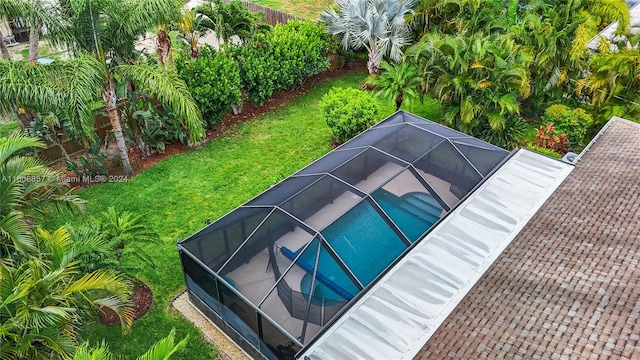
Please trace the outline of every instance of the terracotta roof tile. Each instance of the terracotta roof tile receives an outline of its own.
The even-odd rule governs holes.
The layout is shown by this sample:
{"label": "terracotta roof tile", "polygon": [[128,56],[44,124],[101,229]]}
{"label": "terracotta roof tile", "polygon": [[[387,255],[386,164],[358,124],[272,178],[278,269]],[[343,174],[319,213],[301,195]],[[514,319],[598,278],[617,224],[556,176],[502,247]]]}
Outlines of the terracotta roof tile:
{"label": "terracotta roof tile", "polygon": [[640,359],[640,151],[640,126],[620,119],[611,121],[598,139],[582,157],[576,168],[538,212],[420,351],[416,359],[561,359],[597,359],[620,358]]}

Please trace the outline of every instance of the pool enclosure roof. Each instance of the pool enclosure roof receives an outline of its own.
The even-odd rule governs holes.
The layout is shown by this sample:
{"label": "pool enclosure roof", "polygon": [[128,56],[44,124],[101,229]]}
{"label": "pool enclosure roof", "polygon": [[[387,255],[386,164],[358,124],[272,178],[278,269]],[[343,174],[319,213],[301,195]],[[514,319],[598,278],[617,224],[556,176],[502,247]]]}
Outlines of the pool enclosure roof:
{"label": "pool enclosure roof", "polygon": [[[181,242],[179,247],[216,277],[218,282],[260,314],[259,324],[268,322],[284,333],[299,347],[304,346],[348,303],[365,289],[466,196],[508,156],[507,151],[459,132],[400,110],[394,114]],[[234,310],[244,323],[252,327],[253,322]]]}

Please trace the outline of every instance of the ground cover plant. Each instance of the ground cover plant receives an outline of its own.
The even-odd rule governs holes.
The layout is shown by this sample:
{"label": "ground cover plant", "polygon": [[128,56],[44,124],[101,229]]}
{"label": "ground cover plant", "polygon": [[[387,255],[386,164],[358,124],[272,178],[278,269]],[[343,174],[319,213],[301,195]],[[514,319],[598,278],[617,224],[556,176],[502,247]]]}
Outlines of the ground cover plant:
{"label": "ground cover plant", "polygon": [[[336,79],[320,83],[307,93],[272,111],[251,121],[240,124],[198,150],[175,155],[159,163],[126,182],[99,185],[81,191],[77,194],[87,201],[86,210],[88,215],[96,215],[111,206],[136,214],[144,214],[153,231],[161,235],[159,244],[139,244],[159,265],[155,267],[146,266],[137,274],[154,290],[154,304],[149,313],[134,322],[130,335],[123,336],[112,328],[93,321],[81,331],[85,339],[93,343],[105,339],[113,353],[126,354],[140,354],[152,345],[153,340],[165,336],[175,326],[178,339],[190,334],[189,346],[180,354],[186,359],[211,359],[210,346],[202,342],[197,330],[170,308],[171,301],[185,287],[175,244],[176,238],[183,238],[201,228],[206,219],[216,219],[295,171],[331,150],[331,134],[321,115],[319,100],[333,87],[345,87],[360,88],[366,79],[365,72],[358,72]],[[437,102],[427,99],[424,105],[417,102],[405,109],[434,120],[440,111]],[[48,220],[45,224],[48,228],[69,222],[78,222],[73,216],[59,216]],[[392,113],[396,106],[385,102],[381,107],[380,120]]]}

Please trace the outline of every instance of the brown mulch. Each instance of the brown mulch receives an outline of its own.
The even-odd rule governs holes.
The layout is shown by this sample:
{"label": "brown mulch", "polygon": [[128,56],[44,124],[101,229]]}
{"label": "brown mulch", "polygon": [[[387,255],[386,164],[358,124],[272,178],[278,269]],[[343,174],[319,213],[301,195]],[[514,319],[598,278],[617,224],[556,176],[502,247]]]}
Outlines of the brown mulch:
{"label": "brown mulch", "polygon": [[[150,288],[145,284],[141,282],[137,282],[134,286],[133,290],[133,294],[131,299],[134,304],[134,320],[139,318],[145,314],[150,308],[153,302],[153,294]],[[101,307],[98,313],[101,321],[104,324],[113,326],[120,325],[120,320],[117,314],[112,310],[105,307]]]}
{"label": "brown mulch", "polygon": [[[366,63],[360,60],[355,60],[343,68],[340,68],[334,65],[329,70],[309,78],[299,87],[291,90],[284,90],[276,93],[263,105],[259,107],[249,100],[245,101],[242,113],[238,115],[228,114],[216,130],[207,130],[205,139],[196,146],[192,147],[179,143],[175,143],[167,144],[164,152],[153,154],[150,156],[144,156],[138,151],[132,148],[129,149],[129,157],[136,174],[147,169],[158,162],[175,154],[182,153],[201,146],[216,138],[229,129],[242,122],[249,120],[273,110],[295,98],[310,91],[313,87],[317,83],[338,78],[350,73],[366,71]],[[107,167],[110,175],[122,175],[122,170],[121,166],[111,165]],[[91,186],[101,182],[94,182],[88,183],[78,182],[69,184],[76,188],[83,188]],[[71,171],[66,174],[70,177],[75,176]]]}

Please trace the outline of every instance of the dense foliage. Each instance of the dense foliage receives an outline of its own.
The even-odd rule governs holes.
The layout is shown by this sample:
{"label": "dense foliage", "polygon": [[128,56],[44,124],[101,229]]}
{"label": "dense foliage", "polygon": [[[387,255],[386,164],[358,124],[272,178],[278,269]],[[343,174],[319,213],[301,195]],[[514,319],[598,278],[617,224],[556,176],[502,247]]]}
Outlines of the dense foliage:
{"label": "dense foliage", "polygon": [[557,104],[551,106],[546,109],[542,119],[545,124],[553,124],[557,132],[566,134],[568,144],[571,149],[578,149],[581,145],[589,127],[591,126],[593,121],[591,116],[587,112],[580,108],[572,109],[564,105]]}
{"label": "dense foliage", "polygon": [[640,32],[636,27],[636,34],[620,38],[613,46],[607,41],[601,40],[598,53],[593,56],[589,64],[589,74],[578,82],[577,93],[588,95],[588,99],[595,108],[595,115],[597,123],[602,124],[613,116],[628,117],[636,120],[640,114]]}
{"label": "dense foliage", "polygon": [[518,127],[521,100],[529,95],[531,90],[528,65],[531,60],[530,55],[509,38],[495,35],[489,36],[478,34],[471,36],[445,36],[435,34],[425,36],[420,42],[412,47],[410,52],[417,63],[425,83],[426,89],[430,94],[442,102],[443,119],[447,125],[475,136],[487,139],[495,138],[502,139],[500,145],[513,146],[519,142],[518,133],[510,132],[510,128]]}
{"label": "dense foliage", "polygon": [[280,24],[274,27],[273,31],[254,44],[244,47],[236,47],[235,52],[241,67],[240,71],[243,89],[246,91],[248,98],[261,105],[272,96],[273,92],[292,88],[301,84],[305,78],[319,73],[327,69],[330,65],[328,56],[329,40],[324,33],[323,27],[308,21],[291,21],[284,25]]}
{"label": "dense foliage", "polygon": [[556,130],[553,124],[548,124],[546,125],[540,126],[535,138],[534,146],[541,148],[548,149],[553,151],[559,154],[564,155],[567,151],[568,142],[566,134],[560,133]]}
{"label": "dense foliage", "polygon": [[208,46],[202,46],[198,58],[192,61],[186,56],[179,57],[176,61],[176,66],[181,78],[186,82],[193,97],[200,108],[206,121],[210,127],[215,127],[217,123],[223,119],[223,114],[234,105],[241,104],[241,88],[239,68],[238,64],[232,56],[230,51],[217,51]]}
{"label": "dense foliage", "polygon": [[371,94],[352,88],[334,88],[322,98],[321,105],[323,116],[332,133],[334,143],[341,144],[347,141],[373,125],[379,120],[378,115],[381,109]]}

